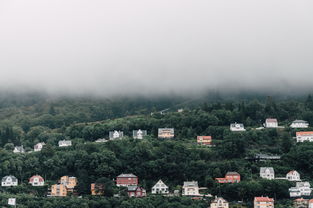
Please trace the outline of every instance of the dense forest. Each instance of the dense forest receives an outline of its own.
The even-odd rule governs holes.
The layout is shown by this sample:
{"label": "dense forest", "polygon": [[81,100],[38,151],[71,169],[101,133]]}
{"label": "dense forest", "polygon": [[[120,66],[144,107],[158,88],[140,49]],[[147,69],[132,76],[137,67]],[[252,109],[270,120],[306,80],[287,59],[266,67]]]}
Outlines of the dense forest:
{"label": "dense forest", "polygon": [[[24,96],[3,96],[0,100],[0,176],[15,175],[21,183],[18,187],[1,188],[1,206],[5,206],[7,198],[16,196],[20,207],[126,207],[130,208],[177,207],[189,207],[200,208],[208,207],[210,199],[194,200],[184,197],[174,197],[150,196],[140,199],[130,199],[122,195],[119,199],[112,196],[123,191],[115,186],[113,179],[121,173],[132,173],[138,176],[140,184],[149,192],[154,184],[161,178],[172,190],[180,189],[184,181],[196,179],[201,187],[207,187],[206,192],[213,195],[222,196],[232,203],[232,207],[250,207],[254,196],[269,196],[275,198],[277,207],[290,207],[292,203],[287,189],[296,184],[285,180],[267,180],[259,178],[259,167],[274,167],[276,175],[283,177],[291,170],[298,170],[303,180],[313,182],[312,174],[313,168],[313,144],[308,142],[296,143],[294,138],[296,130],[289,127],[293,120],[302,119],[313,125],[313,100],[310,95],[304,98],[292,98],[276,99],[272,97],[247,98],[243,99],[203,99],[197,101],[180,98],[135,98],[98,99],[94,98],[48,98],[44,96],[32,95]],[[83,198],[76,196],[64,198],[46,198],[48,186],[55,183],[63,175],[77,176],[78,180],[77,194]],[[227,171],[235,171],[241,174],[242,182],[235,184],[219,184],[214,181],[215,177],[223,177]],[[98,181],[105,183],[105,195],[100,197],[90,197],[90,183]],[[27,151],[31,151],[37,142],[46,142],[42,151],[15,155],[12,151],[15,145],[23,145]],[[157,130],[164,127],[175,128],[175,138],[170,140],[157,140]],[[100,138],[107,138],[111,130],[122,130],[126,136],[121,140],[98,143],[93,142]],[[280,126],[285,126],[285,129],[267,129],[257,130],[268,117],[277,118]],[[39,188],[28,186],[28,178],[35,174],[39,174],[45,178],[47,186]],[[247,159],[258,153],[281,156],[281,160],[271,161],[256,161]],[[197,146],[195,138],[199,135],[210,135],[213,139],[214,147]],[[148,131],[148,136],[141,141],[130,138],[134,129],[143,129]],[[234,122],[244,123],[247,132],[230,132],[229,125]],[[71,139],[74,146],[63,148],[58,147],[57,142],[63,139]],[[181,107],[184,112],[177,112]]]}

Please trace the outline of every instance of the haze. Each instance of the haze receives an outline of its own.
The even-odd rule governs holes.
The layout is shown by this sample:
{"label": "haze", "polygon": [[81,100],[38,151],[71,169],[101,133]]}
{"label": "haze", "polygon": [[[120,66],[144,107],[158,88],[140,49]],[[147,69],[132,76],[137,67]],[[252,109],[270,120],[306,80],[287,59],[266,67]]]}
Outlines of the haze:
{"label": "haze", "polygon": [[144,94],[193,93],[208,90],[256,90],[294,92],[313,89],[312,77],[313,73],[313,0],[235,0],[86,0],[1,0],[0,5],[0,89],[19,89],[42,90],[54,93],[88,93],[103,95]]}

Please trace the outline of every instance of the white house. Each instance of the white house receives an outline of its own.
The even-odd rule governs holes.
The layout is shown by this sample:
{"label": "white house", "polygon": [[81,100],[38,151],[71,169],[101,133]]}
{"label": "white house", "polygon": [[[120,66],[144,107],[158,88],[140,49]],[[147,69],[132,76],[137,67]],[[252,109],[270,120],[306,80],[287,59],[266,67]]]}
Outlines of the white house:
{"label": "white house", "polygon": [[58,146],[61,147],[65,147],[72,146],[72,141],[70,140],[61,140],[58,142]]}
{"label": "white house", "polygon": [[110,130],[109,135],[110,140],[118,139],[123,137],[123,131],[119,131],[113,130],[115,131],[111,131]]}
{"label": "white house", "polygon": [[243,124],[241,123],[232,123],[230,126],[230,130],[233,131],[246,131]]}
{"label": "white house", "polygon": [[278,128],[278,123],[277,119],[273,118],[267,118],[264,125],[266,129],[267,128]]}
{"label": "white house", "polygon": [[310,199],[308,203],[308,208],[313,208],[313,199]]}
{"label": "white house", "polygon": [[295,170],[291,170],[293,171],[288,172],[286,176],[286,179],[289,181],[301,181],[300,176],[300,174]]}
{"label": "white house", "polygon": [[29,179],[29,183],[33,186],[44,186],[44,179],[39,175],[35,175],[33,176]]}
{"label": "white house", "polygon": [[184,182],[183,188],[183,192],[182,195],[185,196],[197,196],[201,195],[199,193],[199,189],[198,182],[196,181],[187,181],[189,182]]}
{"label": "white house", "polygon": [[169,139],[174,138],[174,128],[159,128],[158,131],[158,138]]}
{"label": "white house", "polygon": [[295,197],[306,196],[310,196],[312,189],[310,187],[310,183],[308,182],[296,182],[296,187],[293,187],[289,188],[290,197]]}
{"label": "white house", "polygon": [[260,170],[260,177],[266,179],[271,180],[275,178],[275,173],[273,167],[261,167]]}
{"label": "white house", "polygon": [[133,138],[136,139],[143,139],[144,136],[147,136],[147,132],[148,131],[144,130],[138,129],[140,130],[133,130]]}
{"label": "white house", "polygon": [[294,120],[290,126],[292,128],[308,128],[309,127],[309,123],[307,121],[301,120],[295,120],[295,122]]}
{"label": "white house", "polygon": [[100,138],[98,139],[94,142],[99,143],[101,143],[109,141],[104,138]]}
{"label": "white house", "polygon": [[40,143],[36,143],[38,144],[34,145],[34,151],[36,152],[41,151],[43,147],[45,144],[46,143],[42,142]]}
{"label": "white house", "polygon": [[210,207],[211,208],[229,208],[229,204],[224,198],[220,197],[217,197],[211,202]]}
{"label": "white house", "polygon": [[296,138],[297,142],[302,142],[307,141],[312,142],[313,140],[313,131],[307,131],[305,132],[296,132]]}
{"label": "white house", "polygon": [[1,186],[6,187],[12,186],[16,186],[18,185],[18,181],[16,177],[11,175],[10,176],[6,176],[2,178],[2,181]]}
{"label": "white house", "polygon": [[167,194],[169,193],[169,189],[167,185],[161,180],[159,180],[152,188],[152,189],[151,193],[154,194]]}
{"label": "white house", "polygon": [[13,151],[15,153],[25,153],[25,151],[23,147],[23,145],[21,146],[16,146]]}

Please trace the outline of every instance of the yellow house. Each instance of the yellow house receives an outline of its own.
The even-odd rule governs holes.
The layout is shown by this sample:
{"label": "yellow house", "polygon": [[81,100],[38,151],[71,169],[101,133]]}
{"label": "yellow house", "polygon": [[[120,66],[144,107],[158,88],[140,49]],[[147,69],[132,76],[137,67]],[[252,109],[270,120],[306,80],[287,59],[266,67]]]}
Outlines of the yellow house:
{"label": "yellow house", "polygon": [[67,189],[65,185],[61,184],[55,184],[51,186],[51,196],[57,196],[62,197],[67,196]]}

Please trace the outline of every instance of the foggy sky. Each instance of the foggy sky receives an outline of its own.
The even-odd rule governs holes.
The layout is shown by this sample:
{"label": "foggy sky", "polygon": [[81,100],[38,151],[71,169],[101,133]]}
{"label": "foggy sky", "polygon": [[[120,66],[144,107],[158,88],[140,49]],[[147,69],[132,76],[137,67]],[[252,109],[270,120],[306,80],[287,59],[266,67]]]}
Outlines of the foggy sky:
{"label": "foggy sky", "polygon": [[299,89],[313,89],[313,0],[134,0],[1,0],[0,8],[0,89],[28,89],[45,90],[49,92],[92,93],[102,95],[137,93],[141,94],[184,93],[193,93],[208,89],[236,90],[293,91]]}

